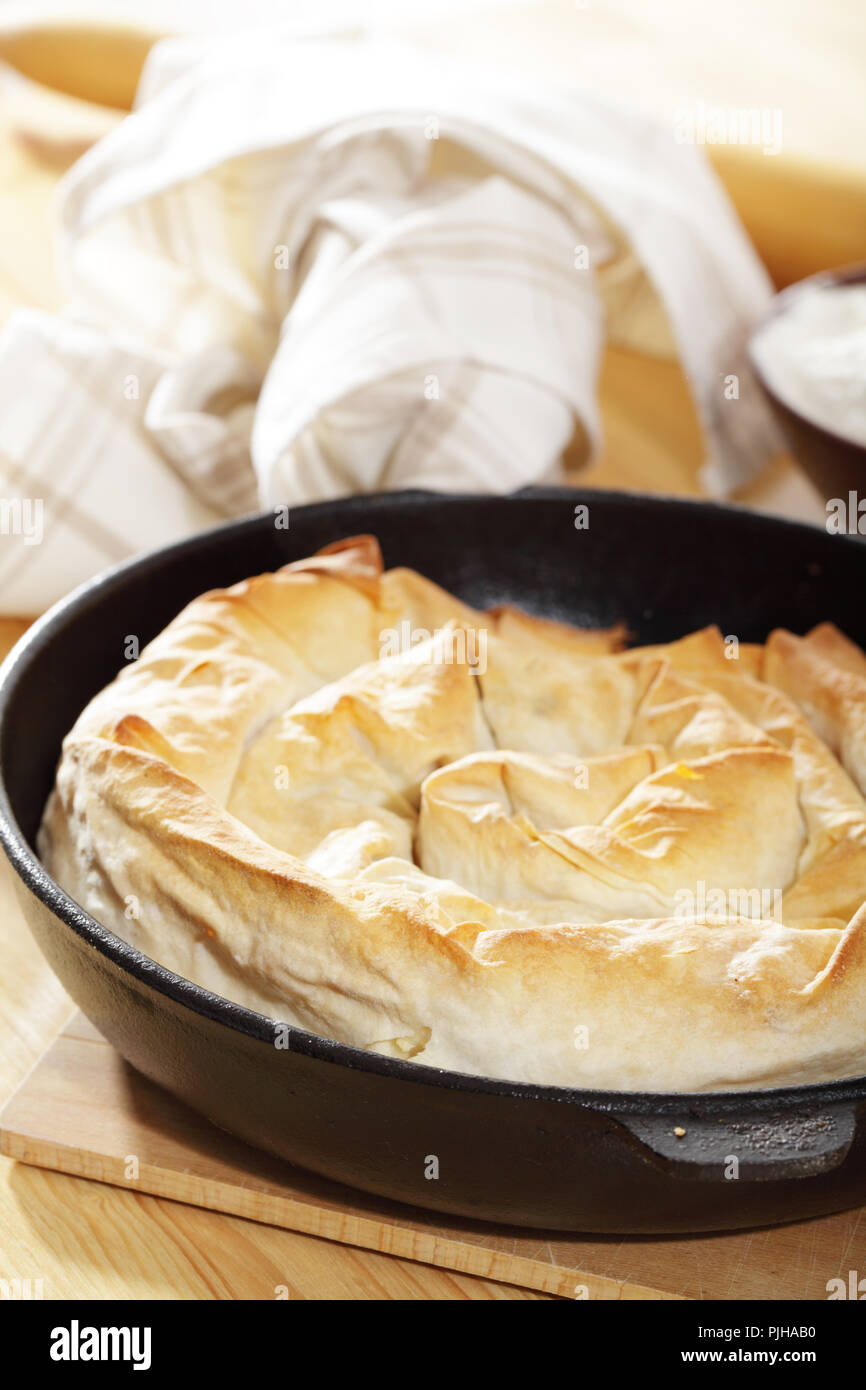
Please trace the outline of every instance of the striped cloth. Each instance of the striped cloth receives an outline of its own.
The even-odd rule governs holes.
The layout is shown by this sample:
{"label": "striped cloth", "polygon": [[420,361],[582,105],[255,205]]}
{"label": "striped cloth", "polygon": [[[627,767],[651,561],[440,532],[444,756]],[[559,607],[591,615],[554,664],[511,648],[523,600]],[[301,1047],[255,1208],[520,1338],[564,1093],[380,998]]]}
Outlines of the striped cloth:
{"label": "striped cloth", "polygon": [[[380,37],[303,39],[258,31],[248,37],[163,41],[149,57],[135,112],[73,167],[61,187],[59,256],[70,305],[63,318],[25,310],[13,316],[0,339],[0,611],[29,615],[108,564],[238,514],[361,491],[409,486],[500,491],[557,478],[566,445],[588,457],[600,444],[596,384],[604,337],[644,352],[681,357],[704,425],[710,484],[721,492],[752,477],[778,443],[741,353],[746,335],[770,298],[771,288],[717,180],[699,152],[676,142],[673,134],[590,96],[537,89]],[[25,519],[39,503],[39,534]],[[736,400],[722,385],[737,376]]]}

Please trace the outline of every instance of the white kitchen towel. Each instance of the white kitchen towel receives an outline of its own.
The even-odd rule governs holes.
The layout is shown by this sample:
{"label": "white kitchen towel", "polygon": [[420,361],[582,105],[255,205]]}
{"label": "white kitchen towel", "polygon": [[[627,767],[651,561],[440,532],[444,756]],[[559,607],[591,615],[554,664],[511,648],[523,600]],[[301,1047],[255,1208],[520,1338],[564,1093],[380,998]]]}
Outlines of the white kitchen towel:
{"label": "white kitchen towel", "polygon": [[70,308],[61,318],[30,310],[12,316],[0,341],[0,610],[34,613],[107,564],[257,507],[290,506],[347,493],[401,487],[502,491],[559,477],[561,454],[587,458],[600,442],[595,388],[604,338],[683,361],[704,427],[710,483],[722,492],[754,475],[778,442],[742,354],[745,340],[772,289],[717,179],[699,151],[676,142],[673,133],[587,94],[541,89],[380,36],[316,39],[258,31],[228,39],[165,40],[149,56],[134,113],[75,164],[61,187],[59,257]]}

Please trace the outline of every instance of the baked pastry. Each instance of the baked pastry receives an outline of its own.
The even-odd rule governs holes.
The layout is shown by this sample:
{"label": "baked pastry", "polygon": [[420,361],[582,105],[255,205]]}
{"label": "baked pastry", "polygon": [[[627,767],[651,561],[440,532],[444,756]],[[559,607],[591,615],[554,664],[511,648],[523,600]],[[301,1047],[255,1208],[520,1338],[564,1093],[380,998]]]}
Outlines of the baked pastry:
{"label": "baked pastry", "polygon": [[665,646],[624,649],[624,631],[584,632],[507,608],[478,613],[411,570],[384,571],[376,540],[360,536],[306,560],[194,600],[85,710],[67,738],[39,837],[40,855],[61,886],[109,928],[179,974],[265,1015],[367,1049],[463,1072],[567,1086],[669,1091],[768,1086],[857,1074],[866,1064],[866,656],[825,624],[804,638],[776,631],[763,646],[739,646],[712,627]]}

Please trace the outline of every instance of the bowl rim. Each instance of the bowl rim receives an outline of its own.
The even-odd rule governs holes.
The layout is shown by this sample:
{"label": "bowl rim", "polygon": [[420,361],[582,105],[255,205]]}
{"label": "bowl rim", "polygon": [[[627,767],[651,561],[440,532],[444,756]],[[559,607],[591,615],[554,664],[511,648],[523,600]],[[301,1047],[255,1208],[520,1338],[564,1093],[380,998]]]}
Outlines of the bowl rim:
{"label": "bowl rim", "polygon": [[[418,1085],[543,1102],[556,1102],[613,1115],[681,1115],[685,1112],[734,1116],[750,1110],[787,1109],[866,1099],[866,1075],[775,1087],[679,1092],[621,1091],[570,1087],[481,1076],[369,1052],[264,1015],[204,988],[144,954],[90,915],[51,877],[25,838],[10,804],[0,741],[0,845],[25,888],[63,924],[140,985],[151,988],[181,1007],[272,1047],[275,1027],[289,1030],[286,1052]],[[127,581],[156,572],[168,557],[212,547],[222,535],[255,535],[272,517],[268,511],[219,525],[129,559],[78,585],[31,624],[0,665],[0,728],[4,723],[18,681],[35,656],[47,648],[72,617],[99,606],[103,594]],[[634,492],[548,486],[524,488],[505,495],[408,490],[374,493],[310,504],[292,510],[331,517],[336,507],[350,519],[353,511],[363,515],[368,504],[398,508],[434,499],[451,503],[561,501],[619,507],[674,507],[687,517],[711,512],[756,529],[772,528],[799,534],[823,531],[807,523],[756,513],[747,508],[698,499]],[[833,536],[833,544],[862,546],[854,537]]]}
{"label": "bowl rim", "polygon": [[770,323],[786,314],[797,300],[815,288],[830,288],[853,284],[866,284],[866,260],[834,269],[823,270],[790,284],[774,295],[766,311],[749,335],[747,346],[748,359],[760,386],[776,407],[790,414],[800,427],[815,432],[826,446],[843,449],[861,455],[866,463],[866,445],[812,419],[783,397],[769,382],[757,359],[755,350],[756,340]]}

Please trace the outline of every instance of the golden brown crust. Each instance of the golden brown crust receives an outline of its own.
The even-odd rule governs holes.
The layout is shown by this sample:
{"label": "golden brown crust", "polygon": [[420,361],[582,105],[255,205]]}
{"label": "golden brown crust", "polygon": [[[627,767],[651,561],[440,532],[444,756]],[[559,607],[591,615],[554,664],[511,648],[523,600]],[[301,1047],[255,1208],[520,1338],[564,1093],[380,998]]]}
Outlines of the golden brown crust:
{"label": "golden brown crust", "polygon": [[672,1090],[770,1085],[852,1074],[866,1069],[866,656],[828,624],[801,638],[775,632],[764,647],[734,643],[712,627],[665,645],[621,651],[625,629],[584,632],[504,606],[482,614],[409,569],[385,571],[374,537],[341,541],[309,559],[198,598],[86,709],[68,737],[40,834],[40,851],[57,880],[105,924],[181,974],[265,1014],[359,1046],[463,1071],[566,1085]]}
{"label": "golden brown crust", "polygon": [[765,679],[785,692],[797,703],[813,728],[838,758],[862,792],[866,793],[866,658],[846,637],[824,623],[803,638],[782,630],[772,633],[766,645]]}
{"label": "golden brown crust", "polygon": [[493,621],[493,629],[497,635],[513,643],[543,653],[564,655],[596,655],[615,653],[624,649],[629,634],[625,624],[619,623],[608,629],[580,629],[552,619],[530,615],[511,605],[500,605],[489,610],[489,616]]}

